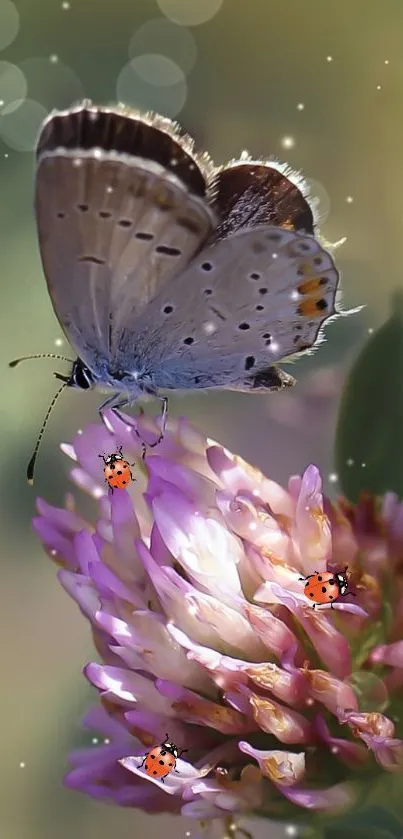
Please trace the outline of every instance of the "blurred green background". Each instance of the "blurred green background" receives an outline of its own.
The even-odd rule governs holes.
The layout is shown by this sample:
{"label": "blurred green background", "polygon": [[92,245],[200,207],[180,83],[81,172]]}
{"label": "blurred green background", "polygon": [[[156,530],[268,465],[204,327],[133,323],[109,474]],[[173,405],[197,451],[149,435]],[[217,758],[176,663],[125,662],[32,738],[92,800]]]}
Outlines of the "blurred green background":
{"label": "blurred green background", "polygon": [[[43,555],[29,526],[37,493],[60,504],[68,487],[66,462],[56,446],[96,416],[97,396],[73,392],[65,394],[54,413],[39,461],[35,491],[25,485],[25,468],[54,387],[52,362],[32,362],[14,372],[6,368],[8,359],[44,350],[70,354],[51,309],[40,266],[32,208],[35,139],[41,120],[52,107],[63,107],[85,96],[103,104],[115,100],[160,111],[177,118],[218,163],[238,155],[244,147],[257,156],[275,155],[304,172],[320,202],[323,235],[330,241],[348,238],[336,253],[342,273],[345,308],[365,303],[362,313],[336,322],[327,329],[328,341],[313,358],[301,360],[292,370],[299,383],[292,393],[265,398],[229,394],[171,399],[171,415],[188,414],[204,431],[282,481],[313,461],[323,470],[327,491],[337,492],[338,484],[332,460],[333,440],[340,392],[346,371],[371,331],[387,317],[389,295],[402,281],[403,174],[402,157],[403,97],[403,6],[400,0],[292,0],[285,4],[267,0],[73,0],[16,0],[0,0],[0,231],[3,399],[1,409],[1,676],[0,838],[7,839],[69,839],[73,831],[77,837],[102,839],[114,831],[124,838],[146,829],[152,839],[165,831],[165,823],[130,810],[106,808],[60,786],[68,749],[91,738],[80,730],[79,717],[91,699],[80,669],[93,655],[86,623],[58,585],[54,569]],[[284,828],[263,824],[254,830],[257,837],[284,836]],[[169,831],[180,837],[197,825],[169,822]],[[375,383],[373,409],[378,409]]]}

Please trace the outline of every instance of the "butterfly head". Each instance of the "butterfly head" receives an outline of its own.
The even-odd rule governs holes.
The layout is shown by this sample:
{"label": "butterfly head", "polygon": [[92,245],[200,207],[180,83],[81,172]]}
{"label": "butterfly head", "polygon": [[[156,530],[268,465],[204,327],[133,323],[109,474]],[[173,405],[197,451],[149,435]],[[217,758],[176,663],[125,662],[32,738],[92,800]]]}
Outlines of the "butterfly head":
{"label": "butterfly head", "polygon": [[87,390],[96,386],[96,379],[90,369],[78,357],[74,362],[69,377],[55,372],[55,377],[61,381],[65,382],[66,386],[83,390]]}

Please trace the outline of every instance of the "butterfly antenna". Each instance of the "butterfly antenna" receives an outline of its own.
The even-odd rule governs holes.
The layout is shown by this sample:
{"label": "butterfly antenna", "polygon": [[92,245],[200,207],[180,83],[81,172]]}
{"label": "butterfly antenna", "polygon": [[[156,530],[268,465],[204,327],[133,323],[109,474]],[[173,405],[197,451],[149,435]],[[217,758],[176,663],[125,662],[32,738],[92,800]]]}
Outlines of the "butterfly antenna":
{"label": "butterfly antenna", "polygon": [[37,359],[48,358],[65,361],[73,364],[74,362],[73,360],[61,355],[50,353],[44,353],[40,354],[36,354],[24,357],[18,358],[10,362],[8,366],[14,368],[18,366],[21,362],[28,360]]}
{"label": "butterfly antenna", "polygon": [[63,390],[67,387],[67,383],[63,383],[54,396],[50,404],[45,416],[37,441],[34,451],[27,468],[27,481],[32,486],[34,482],[34,474],[37,457],[43,436],[51,413],[57,401]]}

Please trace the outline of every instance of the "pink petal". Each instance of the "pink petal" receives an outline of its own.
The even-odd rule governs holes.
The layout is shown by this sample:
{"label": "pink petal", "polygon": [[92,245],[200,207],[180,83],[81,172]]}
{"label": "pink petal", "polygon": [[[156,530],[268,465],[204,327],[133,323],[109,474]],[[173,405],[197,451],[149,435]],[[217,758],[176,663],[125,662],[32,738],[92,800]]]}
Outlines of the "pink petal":
{"label": "pink petal", "polygon": [[290,610],[297,619],[314,645],[318,653],[330,671],[340,679],[344,679],[351,673],[351,663],[349,645],[347,640],[324,615],[320,610],[314,609],[308,604],[304,604],[304,596],[286,590],[276,584],[267,582],[255,596],[261,598],[266,596],[266,591],[271,592],[276,599]]}
{"label": "pink petal", "polygon": [[305,776],[305,752],[298,753],[276,750],[258,750],[245,741],[240,741],[239,746],[240,750],[252,757],[258,762],[262,774],[267,777],[275,784],[280,787],[287,786],[292,786],[300,781]]}
{"label": "pink petal", "polygon": [[293,536],[300,552],[301,562],[301,569],[304,575],[326,570],[326,565],[331,553],[331,533],[329,521],[323,510],[323,497],[321,493],[322,483],[319,471],[315,466],[311,465],[306,470],[303,476],[297,504],[293,530]]}
{"label": "pink petal", "polygon": [[282,792],[290,801],[298,806],[308,809],[325,812],[339,812],[352,806],[355,799],[354,786],[347,783],[343,783],[324,789],[302,789],[295,787],[283,787]]}
{"label": "pink petal", "polygon": [[328,728],[322,716],[318,715],[315,720],[315,727],[320,737],[334,755],[342,762],[355,769],[359,767],[368,760],[369,756],[368,749],[361,744],[340,738],[331,736]]}
{"label": "pink petal", "polygon": [[100,605],[99,596],[88,577],[68,571],[60,570],[58,573],[58,578],[63,587],[67,592],[78,604],[83,612],[91,621],[95,621],[95,615]]}
{"label": "pink petal", "polygon": [[101,691],[112,698],[124,707],[138,703],[140,707],[145,706],[150,710],[172,716],[171,704],[165,700],[157,690],[153,682],[139,674],[117,667],[90,663],[84,669],[84,673],[90,682]]}
{"label": "pink petal", "polygon": [[293,516],[294,507],[290,497],[284,489],[273,481],[269,480],[258,470],[253,468],[239,457],[232,454],[218,445],[214,445],[207,449],[206,455],[210,466],[215,474],[219,477],[226,489],[230,491],[234,496],[246,491],[250,492],[267,504],[275,515]]}
{"label": "pink petal", "polygon": [[172,700],[171,705],[172,710],[188,723],[209,726],[225,734],[232,735],[251,730],[255,727],[245,720],[242,715],[233,709],[205,699],[197,694],[180,686],[167,681],[158,679],[156,683],[158,690],[165,696]]}
{"label": "pink petal", "polygon": [[313,737],[311,724],[300,714],[286,707],[266,696],[261,696],[253,692],[244,686],[240,686],[239,690],[243,695],[247,697],[251,707],[255,721],[262,730],[271,734],[277,738],[280,742],[290,744],[304,743],[305,744],[312,742]]}
{"label": "pink petal", "polygon": [[403,667],[403,641],[398,641],[393,643],[385,645],[380,645],[374,648],[370,655],[370,660],[374,663],[378,663],[401,668]]}

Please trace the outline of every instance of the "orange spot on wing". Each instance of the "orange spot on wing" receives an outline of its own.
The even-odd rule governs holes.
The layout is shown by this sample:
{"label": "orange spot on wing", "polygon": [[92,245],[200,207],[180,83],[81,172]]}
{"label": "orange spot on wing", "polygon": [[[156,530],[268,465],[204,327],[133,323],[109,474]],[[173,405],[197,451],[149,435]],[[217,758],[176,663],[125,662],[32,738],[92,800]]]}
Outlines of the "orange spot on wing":
{"label": "orange spot on wing", "polygon": [[322,285],[321,278],[310,278],[301,283],[298,287],[298,292],[303,295],[309,293],[313,291],[317,291]]}
{"label": "orange spot on wing", "polygon": [[317,316],[322,314],[322,310],[318,308],[317,303],[320,298],[316,297],[314,298],[310,298],[301,302],[301,303],[298,307],[298,313],[302,315],[309,316]]}

